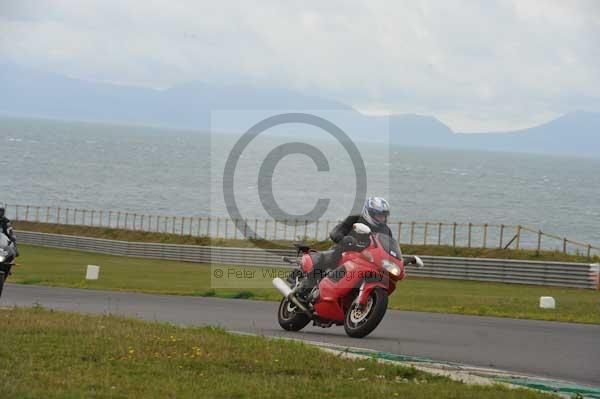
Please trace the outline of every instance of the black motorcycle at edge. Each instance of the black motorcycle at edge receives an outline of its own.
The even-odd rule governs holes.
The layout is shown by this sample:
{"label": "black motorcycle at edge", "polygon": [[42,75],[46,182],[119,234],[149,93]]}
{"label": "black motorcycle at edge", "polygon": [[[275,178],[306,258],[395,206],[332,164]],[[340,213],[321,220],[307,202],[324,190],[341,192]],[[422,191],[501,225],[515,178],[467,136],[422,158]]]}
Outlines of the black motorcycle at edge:
{"label": "black motorcycle at edge", "polygon": [[2,295],[2,291],[6,280],[11,273],[11,269],[15,264],[16,253],[16,249],[14,243],[8,239],[7,235],[0,233],[0,296]]}

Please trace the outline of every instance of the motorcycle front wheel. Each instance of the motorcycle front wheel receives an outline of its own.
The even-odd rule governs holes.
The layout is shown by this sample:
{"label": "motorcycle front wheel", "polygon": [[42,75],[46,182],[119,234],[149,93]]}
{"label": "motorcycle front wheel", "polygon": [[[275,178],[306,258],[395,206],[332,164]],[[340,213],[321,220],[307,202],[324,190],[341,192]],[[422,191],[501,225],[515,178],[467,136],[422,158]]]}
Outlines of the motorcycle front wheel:
{"label": "motorcycle front wheel", "polygon": [[284,330],[291,331],[298,331],[305,327],[310,321],[310,318],[306,314],[301,312],[297,312],[294,304],[290,302],[287,298],[283,298],[279,306],[278,313],[278,321],[280,325]]}
{"label": "motorcycle front wheel", "polygon": [[5,272],[1,271],[0,272],[0,297],[1,297],[5,280]]}
{"label": "motorcycle front wheel", "polygon": [[373,331],[379,324],[383,318],[386,312],[388,304],[388,295],[387,291],[380,287],[376,287],[371,293],[365,306],[362,309],[355,300],[346,313],[344,324],[345,331],[349,337],[360,338],[364,337]]}

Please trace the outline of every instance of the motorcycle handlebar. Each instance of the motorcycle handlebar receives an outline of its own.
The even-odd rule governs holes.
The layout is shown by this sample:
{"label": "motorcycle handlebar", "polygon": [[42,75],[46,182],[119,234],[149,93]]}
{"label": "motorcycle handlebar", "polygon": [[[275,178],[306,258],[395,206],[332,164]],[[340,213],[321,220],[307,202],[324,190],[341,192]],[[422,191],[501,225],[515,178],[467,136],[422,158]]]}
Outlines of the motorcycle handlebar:
{"label": "motorcycle handlebar", "polygon": [[283,256],[282,259],[282,261],[287,263],[292,264],[298,265],[299,264],[297,259],[288,257],[289,256]]}

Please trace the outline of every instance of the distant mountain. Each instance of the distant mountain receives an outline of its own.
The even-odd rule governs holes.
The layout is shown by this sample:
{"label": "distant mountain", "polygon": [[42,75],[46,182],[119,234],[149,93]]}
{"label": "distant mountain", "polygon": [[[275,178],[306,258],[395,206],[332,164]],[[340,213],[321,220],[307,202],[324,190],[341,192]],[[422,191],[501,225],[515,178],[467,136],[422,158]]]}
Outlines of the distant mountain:
{"label": "distant mountain", "polygon": [[[500,151],[566,154],[600,157],[600,113],[580,112],[571,113],[539,126],[516,131],[472,134],[456,133],[434,117],[408,114],[385,117],[367,116],[355,111],[349,106],[337,101],[302,94],[292,90],[260,88],[248,86],[216,86],[203,83],[194,83],[179,85],[166,90],[159,90],[85,81],[0,63],[0,112],[5,115],[43,117],[111,123],[122,123],[208,130],[210,126],[210,109],[266,110],[348,110],[345,126],[351,126],[347,131],[354,139],[387,140],[386,128],[389,122],[389,137],[392,142],[410,146],[476,149]],[[293,134],[304,132],[300,126],[288,130]],[[231,121],[231,129],[243,126]],[[379,131],[373,131],[373,126],[379,126]]]}
{"label": "distant mountain", "polygon": [[600,157],[600,113],[577,111],[562,116],[544,124],[530,128],[516,131],[474,134],[457,134],[457,145],[464,148],[491,149],[499,151],[508,151],[579,155],[586,156]]}
{"label": "distant mountain", "polygon": [[0,65],[0,112],[11,115],[34,116],[104,122],[130,123],[184,128],[207,129],[209,125],[209,109],[238,109],[242,110],[263,109],[331,109],[348,110],[352,108],[336,101],[304,95],[290,90],[276,89],[261,89],[239,86],[219,87],[201,83],[194,83],[176,86],[166,90],[160,90],[84,81],[18,67],[8,64]]}

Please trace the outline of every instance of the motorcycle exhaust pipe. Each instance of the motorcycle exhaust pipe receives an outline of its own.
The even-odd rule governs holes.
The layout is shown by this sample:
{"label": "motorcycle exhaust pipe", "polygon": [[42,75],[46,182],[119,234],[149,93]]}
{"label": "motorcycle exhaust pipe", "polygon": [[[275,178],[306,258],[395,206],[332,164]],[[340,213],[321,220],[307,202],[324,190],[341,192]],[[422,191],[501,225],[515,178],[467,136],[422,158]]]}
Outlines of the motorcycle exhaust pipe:
{"label": "motorcycle exhaust pipe", "polygon": [[273,285],[283,296],[287,298],[292,292],[292,290],[281,278],[277,277],[272,280]]}
{"label": "motorcycle exhaust pipe", "polygon": [[292,290],[282,279],[277,277],[272,280],[272,284],[281,294],[291,302],[299,309],[303,312],[308,315],[312,318],[313,316],[312,312],[309,310],[297,299]]}

